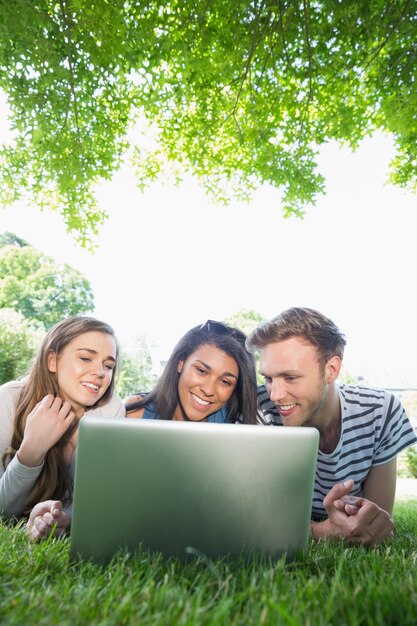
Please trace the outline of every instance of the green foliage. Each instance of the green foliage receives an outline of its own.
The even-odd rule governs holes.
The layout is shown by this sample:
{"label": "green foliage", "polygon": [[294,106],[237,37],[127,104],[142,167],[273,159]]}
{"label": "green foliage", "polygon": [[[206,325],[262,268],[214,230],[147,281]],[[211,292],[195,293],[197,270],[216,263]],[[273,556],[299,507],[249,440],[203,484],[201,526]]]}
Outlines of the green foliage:
{"label": "green foliage", "polygon": [[346,384],[351,384],[355,385],[359,383],[358,377],[353,375],[343,367],[342,368],[339,378],[340,381]]}
{"label": "green foliage", "polygon": [[15,234],[8,231],[4,231],[6,232],[0,233],[0,248],[4,247],[8,245],[14,245],[20,247],[28,246],[30,244]]}
{"label": "green foliage", "polygon": [[22,314],[7,308],[2,308],[0,311],[0,385],[6,382],[17,379],[26,373],[40,343],[43,333],[41,329],[36,329],[29,321],[24,318]]}
{"label": "green foliage", "polygon": [[47,329],[62,319],[74,315],[93,310],[94,304],[92,291],[88,280],[79,272],[66,264],[59,265],[50,257],[30,246],[18,247],[13,244],[0,249],[0,308],[11,308],[22,313],[25,318],[39,322]]}
{"label": "green foliage", "polygon": [[415,446],[411,446],[413,447],[409,447],[406,451],[406,460],[408,468],[411,474],[414,478],[417,478],[417,447]]}
{"label": "green foliage", "polygon": [[211,561],[207,559],[196,560],[186,564],[145,553],[117,555],[106,567],[89,562],[75,563],[69,559],[69,538],[31,545],[21,528],[0,523],[0,623],[33,626],[58,624],[64,626],[107,625],[190,626],[302,626],[309,624],[316,626],[415,626],[417,610],[417,500],[396,506],[394,511],[397,529],[394,539],[381,547],[370,549],[359,546],[348,546],[342,541],[311,542],[305,555],[288,564],[285,558],[271,562],[255,558],[247,563],[237,559]]}
{"label": "green foliage", "polygon": [[262,323],[265,319],[260,313],[252,310],[241,309],[237,312],[224,320],[226,323],[239,329],[243,332],[248,336],[254,329]]}
{"label": "green foliage", "polygon": [[[242,309],[224,320],[228,324],[236,327],[244,332],[247,336],[266,319],[261,314],[255,311]],[[257,382],[259,386],[264,383],[264,379],[259,373],[259,354],[255,354],[255,358],[257,371]]]}
{"label": "green foliage", "polygon": [[122,350],[120,370],[115,392],[123,399],[130,395],[150,391],[156,383],[156,376],[152,374],[152,358],[148,341],[145,336],[139,336],[129,349],[128,351]]}
{"label": "green foliage", "polygon": [[401,395],[401,401],[406,411],[406,412],[414,426],[417,428],[417,390],[410,390],[412,389],[404,391]]}
{"label": "green foliage", "polygon": [[215,198],[225,201],[233,195],[248,198],[253,188],[265,183],[281,189],[284,215],[302,215],[305,206],[314,201],[325,185],[316,163],[318,147],[332,139],[356,147],[361,139],[377,129],[394,134],[397,150],[390,175],[396,184],[415,189],[417,180],[417,69],[415,43],[417,39],[417,3],[408,1],[360,0],[351,3],[320,0],[313,3],[265,0],[195,0],[106,1],[64,0],[54,3],[43,0],[2,0],[0,16],[0,86],[6,93],[11,112],[12,140],[0,150],[0,201],[11,202],[28,192],[40,204],[60,208],[67,227],[86,246],[106,217],[95,204],[94,185],[99,179],[109,179],[126,156],[135,162],[139,184],[146,184],[174,164],[177,174],[192,172]]}

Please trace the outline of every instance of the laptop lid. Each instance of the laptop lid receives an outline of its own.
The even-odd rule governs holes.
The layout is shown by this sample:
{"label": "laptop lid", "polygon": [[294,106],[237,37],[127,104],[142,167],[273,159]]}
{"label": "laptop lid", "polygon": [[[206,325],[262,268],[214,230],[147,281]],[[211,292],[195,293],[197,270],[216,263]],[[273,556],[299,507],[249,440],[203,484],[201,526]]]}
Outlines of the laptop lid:
{"label": "laptop lid", "polygon": [[187,555],[203,555],[212,558],[234,555],[249,556],[256,551],[274,559],[285,553],[289,559],[307,546],[319,436],[317,429],[306,427],[266,427],[255,425],[201,423],[87,417],[80,422],[77,452],[71,533],[71,555],[75,558],[91,558],[96,561],[108,561],[120,547],[132,552],[140,548],[187,560]]}

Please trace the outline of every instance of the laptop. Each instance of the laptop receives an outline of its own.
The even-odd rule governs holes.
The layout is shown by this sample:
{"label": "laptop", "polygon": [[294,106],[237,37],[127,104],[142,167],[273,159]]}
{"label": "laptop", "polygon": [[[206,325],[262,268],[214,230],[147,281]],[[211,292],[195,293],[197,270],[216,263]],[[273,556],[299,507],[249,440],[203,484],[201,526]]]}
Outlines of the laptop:
{"label": "laptop", "polygon": [[307,547],[319,436],[317,429],[306,427],[279,427],[269,428],[258,425],[226,424],[88,417],[80,421],[77,450],[70,546],[71,556],[75,559],[91,559],[97,562],[108,562],[118,550],[159,552],[165,557],[174,557],[182,561],[198,556],[213,559],[224,557],[250,557],[257,553],[274,560],[285,554],[289,561]]}

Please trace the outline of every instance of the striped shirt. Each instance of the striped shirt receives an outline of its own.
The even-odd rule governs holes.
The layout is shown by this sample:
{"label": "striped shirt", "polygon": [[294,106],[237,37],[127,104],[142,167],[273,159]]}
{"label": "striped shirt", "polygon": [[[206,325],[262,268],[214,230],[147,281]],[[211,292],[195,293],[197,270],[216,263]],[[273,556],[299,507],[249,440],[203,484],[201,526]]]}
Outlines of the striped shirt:
{"label": "striped shirt", "polygon": [[[319,450],[318,455],[313,500],[312,519],[321,519],[327,516],[323,503],[324,497],[335,484],[350,479],[354,479],[354,486],[350,494],[358,496],[362,495],[362,486],[372,467],[385,464],[394,458],[400,451],[417,442],[417,437],[407,415],[398,398],[386,390],[340,383],[338,389],[340,399],[342,420],[340,439],[334,451],[327,455]],[[258,418],[259,424],[270,425],[283,425],[276,406],[269,398],[264,385],[258,387],[258,405],[261,414]]]}

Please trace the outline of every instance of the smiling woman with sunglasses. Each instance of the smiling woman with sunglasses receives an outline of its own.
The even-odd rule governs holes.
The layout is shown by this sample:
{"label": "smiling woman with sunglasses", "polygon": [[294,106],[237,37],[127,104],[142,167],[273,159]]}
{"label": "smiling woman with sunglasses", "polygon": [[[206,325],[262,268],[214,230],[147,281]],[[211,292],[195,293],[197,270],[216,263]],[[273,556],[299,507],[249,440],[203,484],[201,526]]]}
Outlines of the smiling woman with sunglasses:
{"label": "smiling woman with sunglasses", "polygon": [[246,336],[240,330],[213,320],[208,320],[203,324],[188,331],[176,345],[154,389],[148,394],[128,397],[126,401],[127,417],[202,422],[231,422],[256,423],[257,408],[255,360],[245,347]]}

